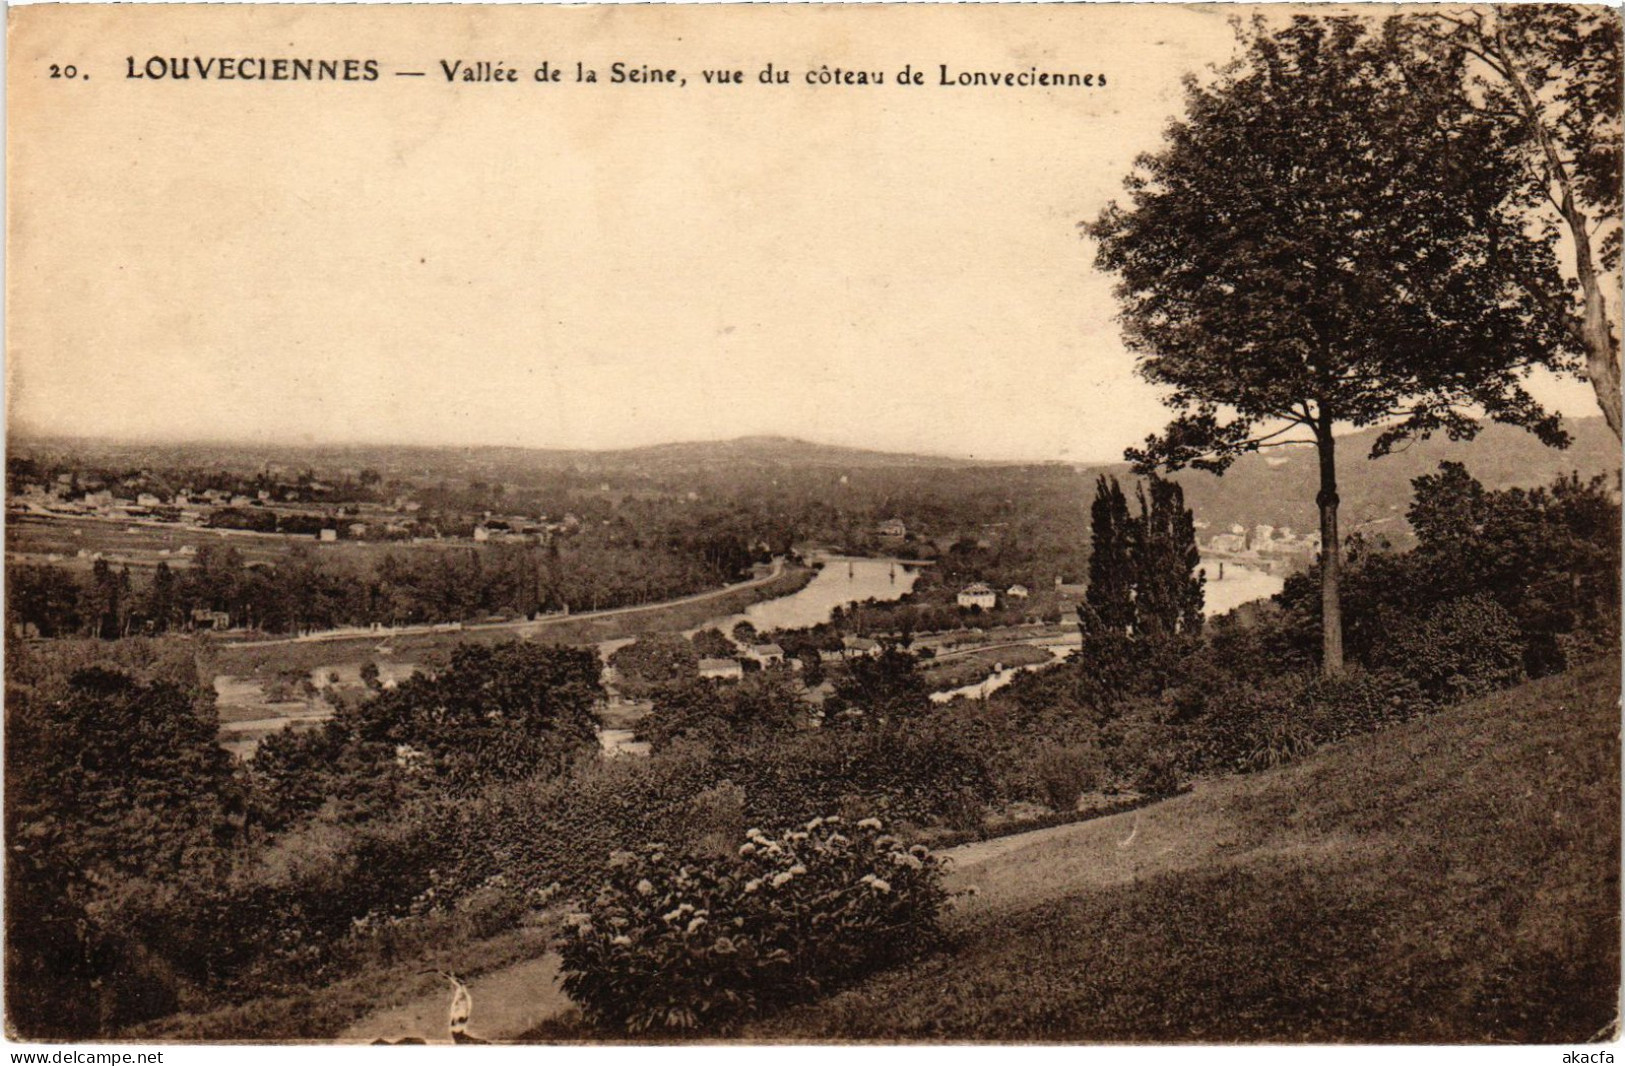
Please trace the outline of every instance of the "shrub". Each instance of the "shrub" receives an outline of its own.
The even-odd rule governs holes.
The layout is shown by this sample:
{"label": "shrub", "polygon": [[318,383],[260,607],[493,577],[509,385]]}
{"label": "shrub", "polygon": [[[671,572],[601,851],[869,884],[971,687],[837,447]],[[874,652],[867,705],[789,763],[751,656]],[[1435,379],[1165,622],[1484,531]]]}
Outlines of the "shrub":
{"label": "shrub", "polygon": [[1311,672],[1289,675],[1255,685],[1235,684],[1208,696],[1202,717],[1186,729],[1198,770],[1249,772],[1270,768],[1306,755],[1323,744],[1370,732],[1420,714],[1432,706],[1416,683],[1404,674],[1389,670],[1367,671],[1356,669],[1333,679]]}
{"label": "shrub", "polygon": [[1147,795],[1173,795],[1185,789],[1189,758],[1178,730],[1168,722],[1168,708],[1160,701],[1140,697],[1121,706],[1119,715],[1107,723],[1100,734],[1110,772],[1115,786],[1126,787]]}
{"label": "shrub", "polygon": [[1382,651],[1382,657],[1415,682],[1428,697],[1453,701],[1477,696],[1517,683],[1524,675],[1525,643],[1517,621],[1488,594],[1482,593],[1441,603],[1418,624],[1402,628]]}
{"label": "shrub", "polygon": [[719,857],[726,855],[745,826],[745,791],[730,781],[724,780],[716,786],[706,789],[695,796],[689,805],[686,832],[688,846],[686,850],[696,855]]}
{"label": "shrub", "polygon": [[1093,744],[1068,744],[1046,743],[1040,746],[1033,758],[1033,770],[1045,802],[1055,810],[1066,811],[1074,809],[1080,796],[1086,791],[1098,787],[1104,774],[1104,759],[1098,747]]}
{"label": "shrub", "polygon": [[773,839],[753,828],[734,858],[686,863],[659,844],[612,859],[608,882],[561,944],[565,989],[590,1022],[633,1033],[655,1030],[716,1030],[848,984],[877,969],[906,960],[939,943],[939,914],[945,900],[940,861],[921,845],[906,849],[873,818],[849,826],[837,818],[817,819]]}

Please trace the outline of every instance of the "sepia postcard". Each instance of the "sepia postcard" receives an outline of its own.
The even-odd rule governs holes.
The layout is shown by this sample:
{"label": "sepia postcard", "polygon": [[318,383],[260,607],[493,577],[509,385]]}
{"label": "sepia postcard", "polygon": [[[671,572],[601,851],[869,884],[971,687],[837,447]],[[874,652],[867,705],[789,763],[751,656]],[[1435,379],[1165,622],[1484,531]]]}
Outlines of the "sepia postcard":
{"label": "sepia postcard", "polygon": [[1611,1064],[1620,1040],[1621,20],[1618,8],[1578,5],[775,4],[571,5],[26,4],[7,11],[4,1038],[65,1062],[158,1063],[215,1045],[305,1045],[324,1058],[382,1045],[681,1045],[846,1045],[1008,1044],[1254,1055],[1257,1045],[1524,1047],[1533,1062]]}

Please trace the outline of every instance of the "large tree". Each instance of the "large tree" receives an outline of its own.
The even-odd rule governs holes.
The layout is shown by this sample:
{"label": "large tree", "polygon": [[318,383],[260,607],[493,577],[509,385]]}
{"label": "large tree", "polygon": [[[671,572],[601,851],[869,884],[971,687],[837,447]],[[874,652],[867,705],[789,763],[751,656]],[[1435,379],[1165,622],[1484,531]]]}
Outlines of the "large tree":
{"label": "large tree", "polygon": [[1372,33],[1366,19],[1298,16],[1279,29],[1256,21],[1243,40],[1242,57],[1209,84],[1187,81],[1187,116],[1169,127],[1162,151],[1142,156],[1128,181],[1129,205],[1110,204],[1085,231],[1098,242],[1097,265],[1117,275],[1124,333],[1144,379],[1170,387],[1174,421],[1127,456],[1142,469],[1195,467],[1220,474],[1239,454],[1292,443],[1313,443],[1319,457],[1324,671],[1342,670],[1336,428],[1383,425],[1375,455],[1407,437],[1443,431],[1456,439],[1473,435],[1478,412],[1533,429],[1550,443],[1563,443],[1562,426],[1523,389],[1522,374],[1534,364],[1563,366],[1570,350],[1517,277],[1551,268],[1549,247],[1509,240],[1499,204],[1518,167],[1499,125],[1475,114],[1461,93],[1448,91],[1459,70],[1415,71],[1391,35]]}
{"label": "large tree", "polygon": [[1605,6],[1517,4],[1504,6],[1443,10],[1401,18],[1395,26],[1422,64],[1459,70],[1475,116],[1501,123],[1521,165],[1501,207],[1509,217],[1523,223],[1522,237],[1548,247],[1562,271],[1526,274],[1518,280],[1584,356],[1584,368],[1609,427],[1621,436],[1621,394],[1618,311],[1607,302],[1620,285],[1622,108],[1621,23],[1617,9]]}

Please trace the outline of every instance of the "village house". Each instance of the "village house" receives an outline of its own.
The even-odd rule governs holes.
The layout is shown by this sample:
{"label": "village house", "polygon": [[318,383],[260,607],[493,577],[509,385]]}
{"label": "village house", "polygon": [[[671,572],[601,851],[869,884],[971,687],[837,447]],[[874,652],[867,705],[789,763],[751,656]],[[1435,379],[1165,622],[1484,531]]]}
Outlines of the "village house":
{"label": "village house", "polygon": [[900,520],[894,518],[881,523],[877,528],[877,532],[880,536],[898,538],[906,537],[907,530],[905,524]]}
{"label": "village house", "polygon": [[843,654],[847,656],[859,656],[878,657],[881,653],[882,649],[879,643],[873,640],[866,638],[848,636],[843,638]]}
{"label": "village house", "polygon": [[765,668],[782,664],[784,660],[784,651],[778,644],[761,644],[759,645],[751,645],[746,652],[747,656]]}
{"label": "village house", "polygon": [[980,608],[984,610],[993,610],[997,604],[997,593],[988,585],[978,582],[967,586],[958,593],[956,601],[961,608]]}
{"label": "village house", "polygon": [[737,680],[743,678],[743,670],[740,663],[734,659],[710,658],[701,658],[698,665],[699,676],[703,679],[720,679]]}
{"label": "village house", "polygon": [[1025,600],[1029,598],[1030,592],[1026,586],[1019,584],[1015,584],[1006,589],[1006,596],[1011,599],[1016,600]]}
{"label": "village house", "polygon": [[338,541],[338,531],[334,528],[322,528],[318,536],[319,540],[324,543],[332,543]]}

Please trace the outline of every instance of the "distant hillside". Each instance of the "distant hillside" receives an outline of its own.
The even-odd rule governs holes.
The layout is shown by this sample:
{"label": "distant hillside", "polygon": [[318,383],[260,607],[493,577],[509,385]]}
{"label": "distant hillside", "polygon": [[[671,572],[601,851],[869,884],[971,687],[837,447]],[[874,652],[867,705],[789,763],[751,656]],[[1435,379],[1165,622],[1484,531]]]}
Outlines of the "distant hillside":
{"label": "distant hillside", "polygon": [[[1438,439],[1420,442],[1377,460],[1368,459],[1377,430],[1337,438],[1342,528],[1346,534],[1361,529],[1376,535],[1404,530],[1403,516],[1412,497],[1411,479],[1437,471],[1440,461],[1460,461],[1485,486],[1494,489],[1541,486],[1576,470],[1583,478],[1621,470],[1621,446],[1599,416],[1568,422],[1574,442],[1566,451],[1549,448],[1532,435],[1512,427],[1490,425],[1471,443]],[[1198,518],[1216,532],[1236,523],[1249,526],[1262,523],[1308,531],[1317,528],[1318,461],[1312,446],[1280,448],[1242,458],[1220,478],[1200,472],[1183,472],[1177,478]]]}
{"label": "distant hillside", "polygon": [[[597,490],[599,484],[670,491],[698,489],[729,496],[770,484],[860,514],[867,502],[879,508],[873,518],[896,516],[940,531],[991,520],[964,513],[969,500],[999,497],[1015,511],[1036,507],[1086,511],[1096,473],[1128,476],[1127,464],[1010,463],[875,451],[772,436],[755,436],[726,441],[677,443],[612,451],[362,445],[162,444],[13,439],[11,454],[74,456],[138,468],[188,464],[253,471],[270,466],[343,473],[370,467],[414,483],[466,484],[471,478],[520,487],[550,478]],[[1600,417],[1570,421],[1575,443],[1565,451],[1552,450],[1521,430],[1491,425],[1474,442],[1427,441],[1376,461],[1367,459],[1376,430],[1338,438],[1343,527],[1378,533],[1402,530],[1413,477],[1436,471],[1440,460],[1458,460],[1490,488],[1543,485],[1572,470],[1586,476],[1620,470],[1620,449]],[[1261,523],[1307,531],[1316,527],[1317,460],[1311,447],[1281,448],[1241,459],[1222,478],[1194,471],[1178,475],[1188,500],[1210,534],[1237,523],[1249,526]]]}
{"label": "distant hillside", "polygon": [[166,443],[14,436],[9,441],[11,454],[46,459],[72,459],[132,467],[191,465],[253,471],[267,466],[318,470],[329,474],[371,467],[389,476],[446,478],[454,481],[475,477],[525,484],[533,475],[566,471],[598,479],[684,477],[735,470],[973,469],[1000,466],[1049,466],[1069,470],[1064,464],[1008,464],[943,456],[883,452],[775,436],[752,436],[723,441],[681,442],[617,450],[557,449],[488,446],[356,445],[311,445],[235,442]]}
{"label": "distant hillside", "polygon": [[585,468],[639,468],[651,472],[661,469],[690,469],[718,464],[791,467],[893,468],[900,467],[943,468],[1033,464],[1004,464],[942,456],[884,452],[818,443],[780,436],[753,436],[724,441],[683,442],[608,452],[569,454]]}

